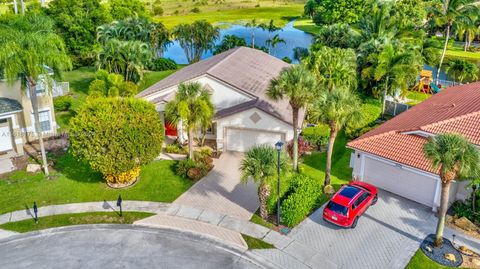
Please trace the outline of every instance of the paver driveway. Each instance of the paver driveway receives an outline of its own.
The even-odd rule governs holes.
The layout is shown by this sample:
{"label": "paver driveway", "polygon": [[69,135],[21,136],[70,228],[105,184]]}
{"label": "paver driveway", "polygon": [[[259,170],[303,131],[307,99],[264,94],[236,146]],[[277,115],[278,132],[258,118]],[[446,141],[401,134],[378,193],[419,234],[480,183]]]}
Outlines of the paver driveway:
{"label": "paver driveway", "polygon": [[249,220],[253,214],[258,209],[259,204],[256,185],[251,181],[247,184],[240,183],[240,174],[239,167],[243,154],[234,152],[224,152],[219,159],[214,160],[215,167],[209,174],[198,182],[173,202],[176,204],[205,209],[235,217],[242,219]]}
{"label": "paver driveway", "polygon": [[430,208],[421,205],[387,192],[380,190],[377,204],[369,208],[359,220],[356,229],[344,229],[325,222],[322,218],[322,208],[318,210],[291,232],[290,236],[311,248],[331,263],[336,264],[338,268],[387,268],[392,269],[405,267],[427,233],[434,232],[436,220]]}

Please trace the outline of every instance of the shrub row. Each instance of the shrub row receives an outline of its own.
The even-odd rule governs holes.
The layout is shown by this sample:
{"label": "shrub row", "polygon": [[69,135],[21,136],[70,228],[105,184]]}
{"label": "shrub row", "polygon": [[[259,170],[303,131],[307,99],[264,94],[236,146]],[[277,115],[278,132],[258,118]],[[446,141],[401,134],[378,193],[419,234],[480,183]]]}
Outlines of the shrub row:
{"label": "shrub row", "polygon": [[293,227],[303,220],[310,212],[318,206],[322,191],[321,184],[318,180],[305,175],[296,174],[292,179],[289,189],[285,195],[285,199],[281,202],[281,210],[282,222],[289,227]]}
{"label": "shrub row", "polygon": [[63,95],[65,96],[61,96],[54,98],[54,109],[57,111],[67,111],[71,108],[73,100],[73,98],[69,95]]}

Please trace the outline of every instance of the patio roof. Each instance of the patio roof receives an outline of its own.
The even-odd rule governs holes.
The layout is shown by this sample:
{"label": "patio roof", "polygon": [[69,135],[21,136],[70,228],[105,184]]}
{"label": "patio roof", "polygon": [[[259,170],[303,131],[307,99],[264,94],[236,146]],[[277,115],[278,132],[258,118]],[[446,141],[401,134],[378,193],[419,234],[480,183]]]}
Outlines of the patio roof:
{"label": "patio roof", "polygon": [[8,98],[2,97],[0,97],[0,114],[5,114],[5,113],[21,111],[23,108],[21,104],[16,100]]}

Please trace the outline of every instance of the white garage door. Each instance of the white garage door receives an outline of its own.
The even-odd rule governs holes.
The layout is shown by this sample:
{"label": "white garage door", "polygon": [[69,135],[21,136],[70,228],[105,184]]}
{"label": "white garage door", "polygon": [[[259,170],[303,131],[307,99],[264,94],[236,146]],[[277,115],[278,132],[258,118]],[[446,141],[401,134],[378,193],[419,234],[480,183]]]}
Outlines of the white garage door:
{"label": "white garage door", "polygon": [[371,183],[380,188],[431,207],[433,205],[436,186],[436,180],[432,178],[415,173],[405,169],[366,157],[365,158],[365,174],[364,181]]}
{"label": "white garage door", "polygon": [[226,133],[226,149],[229,151],[235,151],[244,152],[253,146],[256,145],[268,144],[274,146],[275,143],[281,140],[284,141],[283,134],[279,133],[270,132],[262,130],[248,130],[231,128],[227,128]]}
{"label": "white garage door", "polygon": [[7,151],[12,149],[12,140],[9,126],[3,126],[1,127],[0,128],[0,152]]}

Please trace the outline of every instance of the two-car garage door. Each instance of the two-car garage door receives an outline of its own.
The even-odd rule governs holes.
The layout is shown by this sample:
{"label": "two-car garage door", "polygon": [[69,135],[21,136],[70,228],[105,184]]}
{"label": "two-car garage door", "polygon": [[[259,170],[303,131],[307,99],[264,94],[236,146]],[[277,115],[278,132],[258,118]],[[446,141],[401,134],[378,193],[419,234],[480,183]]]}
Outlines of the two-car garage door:
{"label": "two-car garage door", "polygon": [[434,203],[434,199],[436,188],[436,180],[433,178],[419,174],[401,167],[365,156],[365,160],[364,181],[371,183],[380,188],[407,198],[428,206],[432,207]]}
{"label": "two-car garage door", "polygon": [[272,132],[264,130],[245,129],[235,128],[226,128],[226,149],[229,151],[235,151],[244,152],[253,146],[256,145],[268,144],[274,146],[275,143],[279,141],[284,141],[284,134],[276,132]]}

